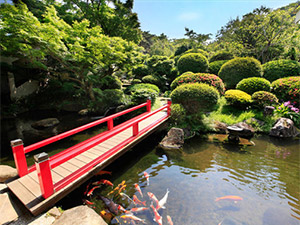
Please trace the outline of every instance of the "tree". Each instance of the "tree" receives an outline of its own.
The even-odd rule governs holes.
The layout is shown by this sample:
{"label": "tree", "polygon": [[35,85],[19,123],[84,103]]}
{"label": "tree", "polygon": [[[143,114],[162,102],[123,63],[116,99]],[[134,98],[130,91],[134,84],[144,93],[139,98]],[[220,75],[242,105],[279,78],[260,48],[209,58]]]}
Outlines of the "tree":
{"label": "tree", "polygon": [[207,41],[211,39],[210,36],[212,35],[211,33],[207,34],[198,34],[194,31],[189,29],[190,28],[185,27],[185,29],[186,33],[184,35],[188,37],[190,40],[190,44],[192,48],[196,48],[200,46],[198,45],[202,45]]}

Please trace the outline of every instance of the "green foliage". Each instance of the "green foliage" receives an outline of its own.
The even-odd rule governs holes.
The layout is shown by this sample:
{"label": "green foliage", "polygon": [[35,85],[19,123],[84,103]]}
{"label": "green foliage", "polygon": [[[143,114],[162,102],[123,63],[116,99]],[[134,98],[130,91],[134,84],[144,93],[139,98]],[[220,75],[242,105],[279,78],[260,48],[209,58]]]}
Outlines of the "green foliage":
{"label": "green foliage", "polygon": [[206,72],[208,68],[208,63],[207,58],[200,53],[188,53],[190,54],[185,54],[180,57],[178,61],[177,66],[179,72],[182,73],[189,71],[194,72]]}
{"label": "green foliage", "polygon": [[263,65],[263,70],[264,72],[263,76],[268,80],[271,82],[272,82],[275,80],[285,77],[293,76],[297,76],[300,75],[300,63],[296,61],[292,60],[286,60],[277,60],[268,62],[264,64]]}
{"label": "green foliage", "polygon": [[225,91],[225,88],[223,83],[221,79],[217,76],[213,74],[203,73],[193,73],[187,72],[182,75],[176,78],[171,84],[171,89],[174,89],[180,85],[190,83],[205,83],[216,88],[219,92],[219,93],[223,95]]}
{"label": "green foliage", "polygon": [[154,90],[158,95],[160,92],[160,90],[156,85],[148,83],[143,83],[139,84],[135,84],[130,86],[126,88],[125,92],[126,94],[131,93],[137,90],[142,89],[150,89]]}
{"label": "green foliage", "polygon": [[272,90],[272,94],[273,92],[281,102],[284,101],[289,101],[293,104],[297,106],[300,106],[300,76],[296,76],[294,77],[288,77],[279,79],[272,82],[271,86]]}
{"label": "green foliage", "polygon": [[283,104],[277,106],[274,111],[274,114],[278,116],[279,117],[283,117],[291,119],[298,128],[300,128],[300,117],[299,108],[297,108],[293,105],[292,105],[290,101],[289,101],[282,103]]}
{"label": "green foliage", "polygon": [[238,90],[229,90],[225,92],[224,96],[227,102],[227,104],[231,105],[235,107],[242,108],[244,108],[250,105],[252,101],[251,100],[251,96],[245,92]]}
{"label": "green foliage", "polygon": [[138,65],[134,67],[133,66],[132,73],[133,74],[135,78],[140,79],[145,76],[149,74],[148,66],[143,64],[139,64],[141,65]]}
{"label": "green foliage", "polygon": [[131,92],[131,100],[134,105],[138,105],[139,104],[144,103],[150,98],[153,105],[155,101],[158,94],[155,90],[148,88],[140,88]]}
{"label": "green foliage", "polygon": [[105,76],[105,77],[101,79],[97,85],[94,85],[103,90],[106,89],[121,89],[122,87],[122,83],[117,77],[113,76]]}
{"label": "green foliage", "polygon": [[174,60],[170,59],[165,59],[167,60],[161,60],[156,63],[152,65],[151,70],[152,68],[152,73],[155,74],[153,73],[160,75],[167,75],[171,74],[171,72],[174,66]]}
{"label": "green foliage", "polygon": [[139,79],[133,79],[131,83],[132,84],[138,84],[143,82]]}
{"label": "green foliage", "polygon": [[172,104],[171,107],[171,122],[177,125],[180,124],[182,124],[184,122],[186,115],[186,111],[184,107],[180,104]]}
{"label": "green foliage", "polygon": [[253,93],[251,97],[253,104],[254,105],[263,108],[263,107],[273,105],[278,103],[278,101],[277,97],[273,94],[269,92],[265,91],[258,91],[254,93]]}
{"label": "green foliage", "polygon": [[184,45],[179,46],[176,50],[174,54],[176,56],[180,56],[181,55],[188,50],[189,50],[189,47],[184,44]]}
{"label": "green foliage", "polygon": [[182,104],[185,109],[186,109],[188,113],[192,113],[212,111],[216,105],[219,98],[219,94],[217,90],[213,87],[203,83],[194,83],[192,84],[184,84],[179,86],[174,90],[171,93],[170,97],[171,97],[173,102],[176,103]]}
{"label": "green foliage", "polygon": [[270,91],[271,89],[271,83],[267,80],[263,78],[257,77],[249,77],[251,78],[246,78],[242,80],[236,85],[236,89],[243,91],[251,95],[255,92],[260,91]]}
{"label": "green foliage", "polygon": [[208,58],[209,53],[208,52],[198,48],[199,49],[190,49],[184,52],[184,54],[193,53],[200,53],[207,58]]}
{"label": "green foliage", "polygon": [[219,61],[230,60],[234,58],[234,55],[231,53],[227,51],[218,51],[220,52],[215,52],[217,53],[213,54],[209,60],[210,63],[217,61]]}
{"label": "green foliage", "polygon": [[144,83],[148,83],[156,85],[159,87],[162,87],[163,85],[163,81],[160,79],[161,78],[155,75],[148,75],[144,77],[143,76],[142,80]]}
{"label": "green foliage", "polygon": [[124,103],[124,94],[121,90],[117,89],[107,89],[103,91],[101,89],[95,88],[93,90],[95,94],[95,101],[90,101],[89,105],[90,111],[99,113],[103,113],[110,107],[116,107]]}
{"label": "green foliage", "polygon": [[213,74],[218,74],[218,73],[224,63],[225,65],[225,63],[229,61],[227,60],[217,60],[219,61],[214,61],[209,63],[209,67],[208,71]]}
{"label": "green foliage", "polygon": [[243,58],[235,58],[225,63],[221,68],[218,75],[219,75],[222,80],[224,81],[226,88],[234,88],[239,81],[245,78],[252,77],[260,77],[262,73],[262,67],[259,61],[253,58],[247,57]]}

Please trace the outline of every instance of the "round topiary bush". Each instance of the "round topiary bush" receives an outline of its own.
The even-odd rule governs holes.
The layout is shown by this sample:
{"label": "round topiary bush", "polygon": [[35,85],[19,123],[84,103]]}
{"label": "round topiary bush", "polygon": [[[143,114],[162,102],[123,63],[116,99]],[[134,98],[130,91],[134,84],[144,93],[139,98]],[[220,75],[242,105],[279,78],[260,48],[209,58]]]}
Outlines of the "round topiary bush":
{"label": "round topiary bush", "polygon": [[284,59],[280,59],[282,60],[277,60],[268,62],[264,64],[263,65],[263,70],[264,72],[263,77],[264,77],[271,82],[278,79],[285,77],[293,76],[297,76],[300,75],[300,63],[296,61],[292,60]]}
{"label": "round topiary bush", "polygon": [[235,88],[236,84],[241,80],[245,78],[252,77],[261,77],[262,72],[262,68],[261,63],[257,60],[253,58],[249,57],[242,58],[238,57],[240,58],[235,58],[225,63],[221,68],[218,74],[225,84],[226,88]]}
{"label": "round topiary bush", "polygon": [[154,90],[158,95],[160,92],[160,90],[156,85],[147,83],[141,83],[137,84],[131,85],[129,87],[128,86],[124,92],[125,94],[129,94],[137,90],[142,89],[150,89]]}
{"label": "round topiary bush", "polygon": [[219,71],[223,64],[226,64],[224,63],[228,62],[228,60],[221,60],[217,61],[214,61],[209,63],[209,72],[213,74],[218,74]]}
{"label": "round topiary bush", "polygon": [[219,94],[216,88],[213,87],[203,83],[194,83],[192,84],[184,84],[179,86],[174,90],[171,92],[170,96],[173,102],[173,103],[177,103],[181,104],[185,108],[188,113],[194,113],[212,111],[216,105],[218,101],[219,97]]}
{"label": "round topiary bush", "polygon": [[265,106],[272,105],[278,103],[278,101],[277,97],[273,94],[269,92],[265,91],[258,91],[252,94],[251,98],[254,105],[263,108]]}
{"label": "round topiary bush", "polygon": [[232,53],[225,51],[221,51],[217,52],[211,56],[212,57],[208,60],[211,62],[223,60],[230,60],[234,58],[234,55]]}
{"label": "round topiary bush", "polygon": [[207,58],[200,53],[188,53],[190,54],[185,54],[183,55],[178,59],[177,66],[179,72],[182,73],[189,71],[194,72],[206,72],[208,68],[208,62]]}
{"label": "round topiary bush", "polygon": [[267,91],[269,92],[271,88],[271,83],[267,80],[265,78],[257,77],[249,77],[251,78],[246,78],[242,80],[236,85],[236,89],[243,91],[251,95],[255,92],[260,91]]}
{"label": "round topiary bush", "polygon": [[225,92],[224,96],[227,102],[227,104],[241,108],[245,107],[250,105],[252,101],[251,98],[251,96],[245,92],[240,90],[236,90],[232,89]]}
{"label": "round topiary bush", "polygon": [[207,58],[209,54],[207,51],[200,49],[190,49],[183,53],[183,54],[194,53],[200,53]]}
{"label": "round topiary bush", "polygon": [[180,104],[172,104],[171,107],[171,121],[177,124],[179,124],[183,122],[186,116],[186,111],[184,107]]}
{"label": "round topiary bush", "polygon": [[131,100],[134,105],[136,105],[141,104],[146,102],[148,98],[150,98],[152,102],[152,104],[154,103],[156,98],[158,95],[158,94],[155,90],[148,88],[144,88],[142,89],[136,89],[136,90],[131,92]]}
{"label": "round topiary bush", "polygon": [[162,81],[158,76],[154,75],[146,75],[148,76],[144,76],[142,79],[142,80],[144,83],[148,83],[156,85],[159,87],[162,87],[163,86],[163,82]]}
{"label": "round topiary bush", "polygon": [[296,76],[294,77],[287,77],[276,80],[271,84],[272,93],[274,93],[280,101],[289,101],[296,106],[300,106],[300,76]]}
{"label": "round topiary bush", "polygon": [[189,74],[184,73],[184,74],[176,78],[171,84],[171,89],[174,89],[180,85],[190,83],[205,83],[216,88],[219,92],[219,93],[223,95],[225,91],[225,87],[223,81],[217,76],[213,74],[203,73],[187,73]]}

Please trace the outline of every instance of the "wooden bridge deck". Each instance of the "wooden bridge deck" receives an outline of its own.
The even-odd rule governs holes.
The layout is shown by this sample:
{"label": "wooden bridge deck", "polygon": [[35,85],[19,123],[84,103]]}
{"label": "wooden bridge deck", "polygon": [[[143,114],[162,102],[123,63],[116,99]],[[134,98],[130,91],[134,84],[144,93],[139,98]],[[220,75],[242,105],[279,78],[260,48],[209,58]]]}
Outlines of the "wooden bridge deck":
{"label": "wooden bridge deck", "polygon": [[[132,147],[157,129],[168,119],[167,112],[161,111],[147,118],[139,123],[139,130],[146,130],[137,136],[133,136],[133,131],[132,126],[125,130],[82,153],[63,163],[51,170],[54,186],[60,183],[65,178],[84,166],[96,159],[107,154],[110,157],[103,157],[103,160],[89,171],[71,183],[60,189],[48,198],[44,199],[41,192],[37,170],[30,173],[7,184],[8,188],[14,193],[33,215],[37,215],[49,208],[73,190],[92,177],[97,172],[105,167]],[[112,150],[114,150],[112,155]]]}

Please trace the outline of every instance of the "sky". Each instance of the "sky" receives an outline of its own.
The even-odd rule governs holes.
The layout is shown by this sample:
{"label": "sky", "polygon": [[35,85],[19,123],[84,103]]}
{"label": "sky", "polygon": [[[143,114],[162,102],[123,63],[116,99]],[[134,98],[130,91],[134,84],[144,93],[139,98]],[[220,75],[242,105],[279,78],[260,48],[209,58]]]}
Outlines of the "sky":
{"label": "sky", "polygon": [[211,33],[213,38],[219,29],[230,20],[236,18],[237,16],[241,17],[245,14],[253,11],[253,9],[258,8],[262,5],[274,9],[296,2],[296,0],[291,1],[289,0],[135,0],[133,11],[137,13],[143,31],[149,31],[153,34],[159,35],[162,33],[166,34],[170,38],[184,38],[185,27],[192,29],[197,33],[206,34]]}

